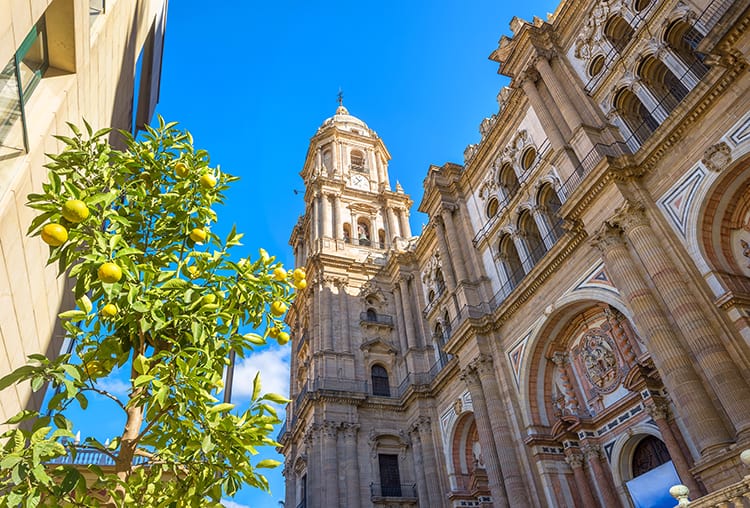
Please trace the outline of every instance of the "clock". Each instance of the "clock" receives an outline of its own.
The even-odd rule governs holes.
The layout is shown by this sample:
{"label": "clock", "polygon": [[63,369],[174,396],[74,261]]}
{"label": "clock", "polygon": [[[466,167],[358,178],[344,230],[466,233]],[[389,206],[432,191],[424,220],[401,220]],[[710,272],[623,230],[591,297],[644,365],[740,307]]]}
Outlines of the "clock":
{"label": "clock", "polygon": [[370,183],[368,178],[364,175],[356,174],[351,177],[350,183],[351,187],[363,190],[370,190]]}

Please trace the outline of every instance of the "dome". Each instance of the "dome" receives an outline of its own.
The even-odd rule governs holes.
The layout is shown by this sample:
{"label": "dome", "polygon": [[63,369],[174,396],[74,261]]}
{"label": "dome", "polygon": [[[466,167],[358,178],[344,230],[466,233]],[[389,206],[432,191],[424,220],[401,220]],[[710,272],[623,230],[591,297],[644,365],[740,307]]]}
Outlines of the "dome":
{"label": "dome", "polygon": [[363,121],[356,117],[349,114],[349,110],[340,103],[336,110],[335,115],[326,119],[321,126],[321,129],[330,125],[334,125],[339,129],[353,132],[357,134],[368,136],[370,135],[370,129]]}

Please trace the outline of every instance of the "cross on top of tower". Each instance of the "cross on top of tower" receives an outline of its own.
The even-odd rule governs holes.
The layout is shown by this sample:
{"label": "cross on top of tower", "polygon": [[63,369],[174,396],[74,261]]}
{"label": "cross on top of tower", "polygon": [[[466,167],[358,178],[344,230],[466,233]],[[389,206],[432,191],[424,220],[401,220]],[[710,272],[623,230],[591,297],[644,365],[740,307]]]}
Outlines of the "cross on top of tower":
{"label": "cross on top of tower", "polygon": [[347,109],[343,106],[343,92],[341,88],[339,88],[339,91],[337,95],[337,98],[339,105],[337,108],[336,113],[338,115],[349,115],[349,113]]}

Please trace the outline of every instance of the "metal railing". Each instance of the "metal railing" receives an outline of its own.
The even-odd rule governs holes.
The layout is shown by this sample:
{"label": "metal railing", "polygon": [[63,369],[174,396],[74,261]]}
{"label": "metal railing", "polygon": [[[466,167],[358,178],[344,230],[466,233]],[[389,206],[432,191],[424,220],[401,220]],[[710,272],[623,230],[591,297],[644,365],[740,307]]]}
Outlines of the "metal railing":
{"label": "metal railing", "polygon": [[360,312],[360,323],[370,323],[384,325],[388,326],[393,327],[393,317],[390,315],[380,314],[369,312]]}
{"label": "metal railing", "polygon": [[277,435],[276,441],[279,442],[286,432],[287,426],[287,421],[285,420],[282,424]]}
{"label": "metal railing", "polygon": [[417,498],[416,484],[392,484],[385,485],[378,483],[371,483],[370,487],[371,491],[371,498],[382,497],[409,498]]}

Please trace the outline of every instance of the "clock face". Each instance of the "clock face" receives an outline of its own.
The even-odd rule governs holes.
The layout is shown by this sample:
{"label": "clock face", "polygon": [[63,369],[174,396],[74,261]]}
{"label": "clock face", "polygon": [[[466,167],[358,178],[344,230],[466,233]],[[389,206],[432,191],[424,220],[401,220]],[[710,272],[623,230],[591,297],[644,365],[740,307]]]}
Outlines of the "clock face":
{"label": "clock face", "polygon": [[351,177],[351,186],[358,189],[366,190],[370,190],[370,184],[368,179],[366,176],[357,174]]}

